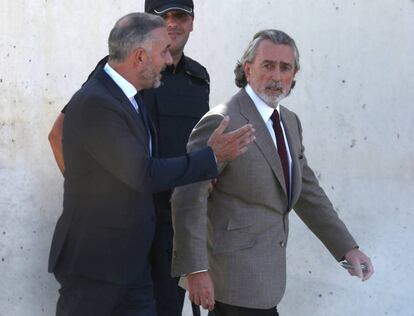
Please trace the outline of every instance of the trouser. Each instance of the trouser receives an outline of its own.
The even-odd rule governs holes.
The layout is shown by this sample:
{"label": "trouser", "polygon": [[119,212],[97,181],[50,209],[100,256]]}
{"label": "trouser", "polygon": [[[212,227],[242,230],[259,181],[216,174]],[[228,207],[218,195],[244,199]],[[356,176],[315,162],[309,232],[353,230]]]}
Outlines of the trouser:
{"label": "trouser", "polygon": [[278,316],[277,308],[276,306],[272,308],[268,309],[258,309],[248,308],[230,305],[226,304],[216,301],[214,310],[208,313],[208,316]]}
{"label": "trouser", "polygon": [[153,298],[153,292],[152,281],[148,272],[148,280],[137,280],[137,282],[127,285],[119,285],[78,276],[69,275],[65,275],[57,273],[55,276],[61,286],[59,291],[60,295],[57,303],[56,316],[152,316],[156,316],[155,306],[155,302]]}

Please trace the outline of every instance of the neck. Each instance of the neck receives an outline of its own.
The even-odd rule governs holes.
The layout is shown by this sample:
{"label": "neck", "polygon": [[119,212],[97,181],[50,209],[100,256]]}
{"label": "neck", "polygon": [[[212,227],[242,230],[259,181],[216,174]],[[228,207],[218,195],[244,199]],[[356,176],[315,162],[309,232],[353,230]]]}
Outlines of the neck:
{"label": "neck", "polygon": [[181,51],[175,52],[177,53],[171,52],[171,54],[173,61],[174,66],[176,67],[181,59],[183,55],[183,50],[179,50]]}
{"label": "neck", "polygon": [[129,82],[139,91],[143,89],[141,84],[139,80],[133,70],[133,68],[130,64],[126,63],[117,63],[113,61],[108,61],[109,66],[110,66],[120,75]]}

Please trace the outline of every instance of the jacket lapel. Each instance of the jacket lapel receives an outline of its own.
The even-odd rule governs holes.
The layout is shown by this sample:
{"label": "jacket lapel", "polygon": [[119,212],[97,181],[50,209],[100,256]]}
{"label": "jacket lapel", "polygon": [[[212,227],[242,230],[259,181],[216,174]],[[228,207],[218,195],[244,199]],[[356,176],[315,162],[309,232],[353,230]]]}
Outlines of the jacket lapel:
{"label": "jacket lapel", "polygon": [[[137,128],[137,137],[144,137],[145,143],[148,144],[149,142],[149,137],[147,131],[145,127],[142,119],[138,113],[133,107],[130,101],[119,87],[105,71],[102,66],[102,68],[98,69],[94,75],[94,79],[95,78],[100,82],[101,82],[114,98],[119,102],[119,106],[126,112],[129,117],[134,123],[135,128]],[[155,144],[155,138],[154,141]]]}
{"label": "jacket lapel", "polygon": [[300,183],[300,171],[298,167],[299,165],[299,154],[297,151],[297,147],[294,140],[292,133],[292,128],[297,125],[297,122],[291,120],[297,120],[291,115],[289,115],[288,111],[282,106],[280,106],[281,115],[281,119],[283,124],[289,146],[289,149],[292,160],[291,190],[291,198],[289,202],[289,209],[299,197],[300,191],[299,192],[300,186],[297,184]]}
{"label": "jacket lapel", "polygon": [[253,125],[256,130],[256,138],[255,143],[260,151],[263,155],[270,166],[286,195],[287,195],[286,185],[285,183],[282,166],[277,150],[272,138],[266,125],[256,107],[254,103],[243,88],[239,93],[240,107],[240,111],[241,115],[245,117],[247,121]]}

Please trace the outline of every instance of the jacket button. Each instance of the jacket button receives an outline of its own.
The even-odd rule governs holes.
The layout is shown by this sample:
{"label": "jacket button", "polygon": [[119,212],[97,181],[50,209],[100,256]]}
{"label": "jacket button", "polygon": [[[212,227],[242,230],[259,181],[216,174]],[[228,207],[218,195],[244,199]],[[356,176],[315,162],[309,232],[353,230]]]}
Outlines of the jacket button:
{"label": "jacket button", "polygon": [[285,242],[283,241],[280,242],[280,247],[283,248],[285,247]]}

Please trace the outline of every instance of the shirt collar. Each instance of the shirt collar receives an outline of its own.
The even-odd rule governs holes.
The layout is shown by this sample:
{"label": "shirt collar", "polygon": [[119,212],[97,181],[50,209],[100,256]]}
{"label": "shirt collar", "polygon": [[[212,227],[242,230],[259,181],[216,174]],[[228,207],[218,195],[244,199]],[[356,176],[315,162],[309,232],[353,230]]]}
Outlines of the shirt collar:
{"label": "shirt collar", "polygon": [[[265,123],[269,120],[275,109],[266,104],[261,98],[257,95],[249,84],[247,84],[245,88],[246,93],[247,93],[252,100]],[[276,108],[278,112],[280,118],[280,105],[278,104]]]}
{"label": "shirt collar", "polygon": [[123,92],[127,97],[129,99],[133,98],[137,93],[137,89],[128,81],[117,72],[107,63],[106,63],[104,67],[104,71],[110,76]]}

